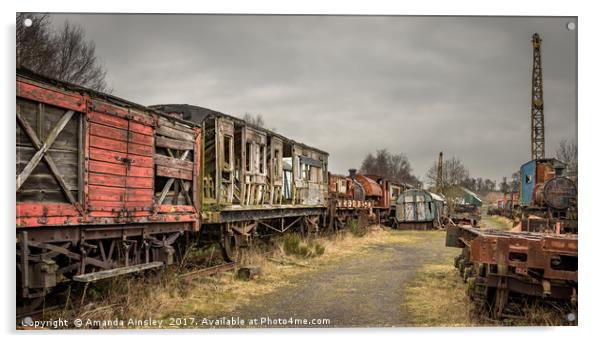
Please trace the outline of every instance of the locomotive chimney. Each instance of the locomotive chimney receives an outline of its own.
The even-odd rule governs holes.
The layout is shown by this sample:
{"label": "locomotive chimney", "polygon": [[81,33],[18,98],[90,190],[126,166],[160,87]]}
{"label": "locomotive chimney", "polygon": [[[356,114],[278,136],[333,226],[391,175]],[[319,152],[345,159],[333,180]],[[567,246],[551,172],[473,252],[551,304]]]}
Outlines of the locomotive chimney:
{"label": "locomotive chimney", "polygon": [[354,180],[355,180],[357,171],[356,169],[349,169],[349,176]]}

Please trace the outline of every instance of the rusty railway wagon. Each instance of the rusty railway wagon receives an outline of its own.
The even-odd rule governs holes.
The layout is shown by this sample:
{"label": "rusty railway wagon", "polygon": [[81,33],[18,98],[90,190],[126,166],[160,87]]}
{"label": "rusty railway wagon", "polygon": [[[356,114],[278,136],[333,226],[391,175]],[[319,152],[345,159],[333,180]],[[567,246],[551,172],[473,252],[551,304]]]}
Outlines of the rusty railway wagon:
{"label": "rusty railway wagon", "polygon": [[468,285],[468,293],[471,299],[488,311],[496,319],[516,314],[509,312],[508,304],[512,297],[533,297],[558,301],[564,301],[576,306],[578,286],[578,239],[576,234],[554,234],[539,232],[510,232],[476,228],[469,226],[450,226],[447,231],[446,246],[462,248],[462,253],[455,260],[455,264],[464,280]]}
{"label": "rusty railway wagon", "polygon": [[[342,208],[330,205],[335,197],[328,192],[328,153],[222,113],[190,105],[161,105],[146,107],[115,97],[18,69],[16,87],[16,227],[18,302],[24,311],[39,305],[52,288],[63,281],[88,282],[104,278],[168,265],[180,258],[190,242],[221,243],[225,260],[236,261],[241,248],[256,240],[291,230],[314,233],[320,227],[334,228],[334,216],[341,216]],[[358,216],[368,208],[356,210]]]}

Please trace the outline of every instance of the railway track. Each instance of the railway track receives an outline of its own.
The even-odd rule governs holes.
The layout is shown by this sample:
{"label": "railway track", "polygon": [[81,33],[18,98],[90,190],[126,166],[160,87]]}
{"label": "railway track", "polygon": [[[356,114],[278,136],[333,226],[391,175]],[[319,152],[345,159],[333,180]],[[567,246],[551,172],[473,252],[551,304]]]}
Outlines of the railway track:
{"label": "railway track", "polygon": [[[196,278],[210,276],[234,270],[241,264],[238,262],[227,262],[207,267],[193,270],[183,273],[177,275],[178,279],[185,280],[191,280]],[[41,297],[42,304],[34,304],[35,309],[31,310],[26,307],[18,307],[16,315],[17,325],[20,325],[21,321],[28,317],[36,319],[43,315],[45,312],[50,311],[57,310],[64,306],[64,304],[54,305],[47,307],[43,306],[39,309],[39,305],[43,305],[45,299]],[[102,280],[104,278],[81,278],[80,275],[79,279],[84,280],[90,280],[83,283],[86,290],[88,285],[96,281]],[[84,307],[85,290],[82,300],[79,304],[74,303],[72,304],[76,309],[80,309]],[[261,254],[262,256],[267,257],[273,254],[275,250],[270,250]],[[147,269],[143,269],[138,272],[142,272]],[[50,294],[46,296],[53,296]]]}

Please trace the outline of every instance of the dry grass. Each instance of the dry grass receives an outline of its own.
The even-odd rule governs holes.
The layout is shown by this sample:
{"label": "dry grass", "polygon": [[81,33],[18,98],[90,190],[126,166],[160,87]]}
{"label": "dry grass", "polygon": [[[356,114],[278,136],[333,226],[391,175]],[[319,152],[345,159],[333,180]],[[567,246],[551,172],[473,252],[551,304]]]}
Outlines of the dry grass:
{"label": "dry grass", "polygon": [[[259,278],[248,281],[238,279],[232,271],[211,277],[181,278],[179,265],[160,272],[148,272],[143,276],[126,276],[93,283],[87,290],[86,298],[87,305],[77,310],[63,309],[45,313],[47,318],[75,318],[100,320],[120,318],[148,318],[165,319],[171,317],[208,317],[225,313],[233,313],[237,308],[247,305],[255,299],[290,284],[291,277],[338,261],[352,255],[363,254],[368,247],[394,244],[407,245],[422,243],[432,244],[432,249],[445,249],[441,259],[419,269],[414,278],[404,289],[404,305],[412,325],[423,326],[523,325],[568,325],[558,313],[536,304],[526,312],[527,317],[499,322],[490,322],[474,316],[470,311],[472,307],[466,293],[466,288],[453,265],[453,258],[459,251],[441,247],[441,232],[431,231],[391,231],[372,226],[362,238],[348,233],[344,233],[328,237],[320,237],[300,243],[313,247],[320,246],[325,250],[321,255],[287,254],[283,239],[277,242],[273,253],[268,258],[259,250],[246,250],[242,257],[242,264],[261,267],[261,274]],[[74,286],[71,292],[71,303],[79,304],[83,288]],[[204,256],[208,252],[191,252],[187,263],[194,263],[199,256]]]}
{"label": "dry grass", "polygon": [[[277,242],[273,253],[268,258],[259,250],[245,250],[240,264],[261,267],[261,277],[248,281],[238,279],[234,272],[226,272],[216,276],[185,279],[177,276],[182,273],[178,265],[161,272],[148,272],[143,276],[125,276],[97,282],[91,285],[86,291],[86,300],[88,304],[77,310],[64,309],[47,312],[46,317],[76,318],[99,320],[119,318],[151,318],[161,319],[186,316],[205,317],[221,313],[228,313],[239,307],[247,304],[255,298],[273,291],[277,288],[288,285],[291,276],[307,271],[359,252],[367,244],[377,244],[390,241],[411,242],[410,238],[396,237],[376,226],[371,226],[362,238],[347,233],[343,233],[328,237],[320,237],[300,243],[322,253],[309,255],[287,253],[282,239]],[[83,291],[82,287],[74,287],[70,292],[70,304],[79,303]],[[189,255],[186,264],[194,263],[201,256],[205,257],[207,252],[192,251]]]}
{"label": "dry grass", "polygon": [[[515,318],[505,318],[500,323],[501,325],[514,326],[571,326],[578,325],[577,316],[577,309],[571,307],[570,304],[563,304],[555,302],[549,302],[539,299],[531,300],[518,301],[514,303],[515,306],[521,314]],[[566,316],[570,313],[576,314],[574,320],[570,321]]]}
{"label": "dry grass", "polygon": [[410,315],[412,325],[420,326],[444,326],[448,327],[461,326],[477,326],[480,322],[471,317],[470,309],[471,305],[466,292],[466,288],[453,265],[453,261],[446,259],[439,264],[429,264],[420,269],[413,281],[405,289],[405,305]]}
{"label": "dry grass", "polygon": [[500,230],[507,231],[511,230],[513,226],[513,221],[508,218],[501,216],[493,215],[495,216],[483,215],[481,219],[480,226],[484,228]]}

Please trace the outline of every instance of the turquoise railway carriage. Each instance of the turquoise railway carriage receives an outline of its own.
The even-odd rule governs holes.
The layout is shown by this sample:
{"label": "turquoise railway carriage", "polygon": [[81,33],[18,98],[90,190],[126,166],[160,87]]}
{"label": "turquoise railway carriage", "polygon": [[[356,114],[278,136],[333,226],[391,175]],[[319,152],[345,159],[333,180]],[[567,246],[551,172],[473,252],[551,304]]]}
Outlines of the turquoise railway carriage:
{"label": "turquoise railway carriage", "polygon": [[403,192],[396,201],[396,210],[395,227],[402,229],[430,229],[442,226],[447,208],[445,198],[441,195],[420,189],[410,189]]}

